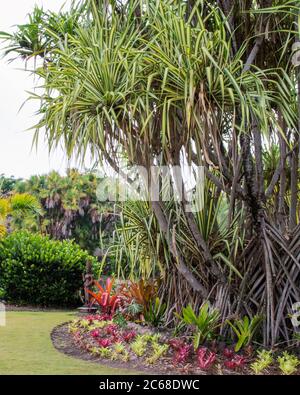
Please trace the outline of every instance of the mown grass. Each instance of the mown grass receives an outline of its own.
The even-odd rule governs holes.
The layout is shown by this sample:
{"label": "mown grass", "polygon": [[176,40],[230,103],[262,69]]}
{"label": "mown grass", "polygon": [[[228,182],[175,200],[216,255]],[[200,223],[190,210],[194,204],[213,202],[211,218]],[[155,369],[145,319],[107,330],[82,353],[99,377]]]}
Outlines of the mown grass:
{"label": "mown grass", "polygon": [[51,330],[56,326],[73,318],[74,314],[71,312],[7,312],[7,325],[4,327],[0,327],[0,375],[9,374],[34,375],[46,374],[55,375],[99,375],[132,374],[132,371],[110,368],[94,363],[80,360],[66,356],[56,350],[53,346],[50,337]]}

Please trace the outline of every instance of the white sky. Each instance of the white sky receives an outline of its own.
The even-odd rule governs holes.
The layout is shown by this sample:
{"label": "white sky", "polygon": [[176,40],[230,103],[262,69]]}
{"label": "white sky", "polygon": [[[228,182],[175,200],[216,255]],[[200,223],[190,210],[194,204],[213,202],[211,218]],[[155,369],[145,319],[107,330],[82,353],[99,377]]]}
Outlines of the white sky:
{"label": "white sky", "polygon": [[[37,104],[29,102],[20,110],[21,105],[23,104],[27,97],[26,91],[33,91],[34,83],[33,77],[28,73],[19,69],[24,68],[24,64],[20,61],[16,61],[8,64],[7,59],[0,58],[0,174],[3,173],[8,176],[12,175],[25,178],[37,174],[44,174],[53,169],[58,170],[63,173],[68,165],[66,158],[62,151],[57,151],[49,157],[46,145],[41,140],[38,150],[31,150],[33,132],[25,130],[34,125],[38,119],[34,114],[37,108]],[[1,2],[0,25],[0,31],[13,31],[13,25],[20,24],[26,22],[26,16],[33,8],[35,4],[43,5],[45,9],[50,9],[57,12],[66,1],[58,0],[10,0]]]}

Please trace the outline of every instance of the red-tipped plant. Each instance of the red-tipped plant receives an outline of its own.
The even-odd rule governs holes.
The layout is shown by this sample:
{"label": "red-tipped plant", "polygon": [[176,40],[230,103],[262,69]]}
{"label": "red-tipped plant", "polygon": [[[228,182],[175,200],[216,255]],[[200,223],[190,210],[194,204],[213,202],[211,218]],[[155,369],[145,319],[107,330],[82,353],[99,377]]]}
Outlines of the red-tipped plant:
{"label": "red-tipped plant", "polygon": [[183,340],[174,338],[175,339],[170,339],[169,342],[168,342],[172,349],[173,348],[174,350],[178,350],[185,345],[184,341]]}
{"label": "red-tipped plant", "polygon": [[129,343],[135,339],[136,335],[137,335],[135,331],[129,331],[124,333],[123,334],[123,340],[127,343]]}
{"label": "red-tipped plant", "polygon": [[92,330],[90,333],[90,335],[94,338],[98,338],[100,335],[100,331],[95,329],[96,330]]}
{"label": "red-tipped plant", "polygon": [[91,306],[95,304],[96,303],[101,307],[102,311],[106,313],[110,313],[110,315],[113,315],[117,308],[120,302],[120,296],[115,294],[116,295],[112,295],[112,291],[114,282],[114,279],[107,278],[105,288],[102,287],[98,281],[94,281],[94,285],[98,288],[98,292],[97,293],[87,289],[87,291],[91,296]]}
{"label": "red-tipped plant", "polygon": [[118,326],[115,324],[110,324],[112,325],[108,325],[105,329],[106,333],[109,335],[116,336],[118,332]]}
{"label": "red-tipped plant", "polygon": [[202,347],[198,349],[197,353],[197,357],[198,365],[202,370],[206,370],[210,369],[213,364],[214,363],[216,358],[216,354],[212,352],[210,352],[207,348],[203,347]]}
{"label": "red-tipped plant", "polygon": [[[173,363],[174,365],[186,363],[190,355],[192,347],[190,346],[192,345],[179,345],[181,346],[176,346],[176,352],[173,358]],[[176,344],[174,343],[173,343],[174,345]],[[173,347],[174,349],[174,346]]]}
{"label": "red-tipped plant", "polygon": [[98,342],[100,346],[100,347],[105,348],[109,347],[112,343],[110,339],[100,339]]}
{"label": "red-tipped plant", "polygon": [[228,348],[226,348],[223,350],[223,354],[226,358],[230,359],[233,358],[235,354],[233,350]]}
{"label": "red-tipped plant", "polygon": [[231,370],[233,370],[240,369],[244,367],[247,361],[247,360],[244,356],[236,355],[230,360],[226,360],[224,363],[225,367]]}

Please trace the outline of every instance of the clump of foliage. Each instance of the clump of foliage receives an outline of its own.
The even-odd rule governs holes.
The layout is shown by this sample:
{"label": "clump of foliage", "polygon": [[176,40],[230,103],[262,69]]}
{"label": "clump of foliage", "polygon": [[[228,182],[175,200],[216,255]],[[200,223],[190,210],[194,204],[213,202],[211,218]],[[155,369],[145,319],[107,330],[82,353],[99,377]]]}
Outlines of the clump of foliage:
{"label": "clump of foliage", "polygon": [[235,351],[238,352],[241,348],[249,345],[259,326],[262,320],[262,317],[255,315],[251,320],[246,316],[242,319],[235,320],[234,323],[227,319],[227,322],[233,330],[237,337],[237,342],[235,347]]}
{"label": "clump of foliage", "polygon": [[4,290],[6,300],[12,302],[48,306],[68,306],[77,304],[79,301],[79,291],[82,286],[82,274],[85,269],[87,259],[96,265],[95,259],[73,242],[69,241],[54,241],[38,234],[32,234],[25,231],[12,233],[0,242],[0,287]]}
{"label": "clump of foliage", "polygon": [[122,302],[123,312],[128,319],[136,319],[139,321],[143,321],[154,327],[159,327],[163,322],[165,314],[168,306],[157,296],[159,288],[159,280],[146,280],[142,279],[137,282],[130,281],[128,284],[122,284],[120,291],[120,298]]}
{"label": "clump of foliage", "polygon": [[158,343],[157,342],[153,342],[152,345],[152,352],[151,356],[146,359],[146,363],[151,364],[153,364],[157,362],[160,358],[166,354],[169,348],[169,345],[165,344],[161,345]]}
{"label": "clump of foliage", "polygon": [[214,363],[216,359],[216,353],[210,351],[206,348],[204,347],[202,347],[197,350],[197,358],[198,366],[203,370],[207,370],[211,368]]}
{"label": "clump of foliage", "polygon": [[175,349],[175,353],[173,357],[173,363],[176,367],[179,364],[185,364],[190,356],[191,355],[192,347],[190,344],[186,344],[182,342],[175,346],[175,348],[173,343],[173,348]]}
{"label": "clump of foliage", "polygon": [[23,181],[20,179],[15,179],[12,175],[11,177],[7,177],[3,174],[1,174],[0,177],[0,195],[6,195],[6,194],[11,192],[15,190],[14,189],[17,183]]}
{"label": "clump of foliage", "polygon": [[138,336],[135,341],[131,344],[131,348],[134,353],[139,357],[141,357],[146,353],[147,349],[147,339],[143,336]]}
{"label": "clump of foliage", "polygon": [[166,304],[161,301],[159,297],[157,297],[153,300],[149,302],[149,307],[144,310],[144,316],[145,322],[153,326],[153,327],[157,327],[161,325],[163,323],[163,319],[166,312],[167,306]]}
{"label": "clump of foliage", "polygon": [[97,291],[93,291],[87,288],[87,291],[91,297],[90,304],[92,307],[95,303],[100,307],[103,313],[114,314],[119,304],[119,295],[113,292],[114,279],[107,278],[104,287],[98,281],[94,281],[94,285],[97,287]]}
{"label": "clump of foliage", "polygon": [[235,354],[229,359],[224,361],[224,366],[230,370],[235,370],[244,368],[246,364],[247,360],[245,356]]}
{"label": "clump of foliage", "polygon": [[287,352],[283,352],[283,354],[282,355],[278,357],[277,362],[278,360],[280,370],[284,373],[282,374],[289,375],[294,374],[297,370],[297,368],[300,364],[300,362],[298,358],[294,355],[292,355]]}
{"label": "clump of foliage", "polygon": [[204,343],[205,340],[212,337],[216,328],[218,327],[219,323],[220,314],[218,310],[211,308],[208,301],[201,306],[197,315],[191,305],[189,305],[185,308],[182,309],[182,316],[178,318],[180,318],[185,324],[192,325],[195,329],[193,340],[195,350],[198,349],[199,345]]}
{"label": "clump of foliage", "polygon": [[262,372],[271,365],[273,361],[272,352],[270,351],[264,350],[260,350],[262,351],[258,351],[258,356],[256,360],[251,364],[251,368],[254,372],[255,374],[259,374]]}

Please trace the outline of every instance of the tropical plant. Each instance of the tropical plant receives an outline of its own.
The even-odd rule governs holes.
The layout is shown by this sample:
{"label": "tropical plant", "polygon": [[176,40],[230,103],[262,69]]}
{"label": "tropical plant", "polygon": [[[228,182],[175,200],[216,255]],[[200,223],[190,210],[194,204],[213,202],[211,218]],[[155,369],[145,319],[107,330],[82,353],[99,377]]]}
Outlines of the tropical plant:
{"label": "tropical plant", "polygon": [[120,343],[118,343],[114,345],[114,351],[118,354],[124,354],[124,353],[126,350],[124,345]]}
{"label": "tropical plant", "polygon": [[247,315],[242,319],[238,319],[232,322],[228,319],[227,322],[230,326],[236,335],[238,340],[235,346],[235,351],[238,352],[242,348],[249,345],[252,340],[262,321],[262,317],[257,315],[250,319]]}
{"label": "tropical plant", "polygon": [[89,289],[86,290],[91,297],[90,302],[91,307],[96,303],[101,308],[102,312],[107,313],[114,315],[115,312],[120,302],[120,296],[117,294],[113,294],[114,279],[108,278],[107,277],[104,288],[98,281],[94,281],[94,285],[98,288],[98,292],[95,292]]}
{"label": "tropical plant", "polygon": [[278,357],[277,362],[278,360],[280,370],[284,373],[282,374],[289,375],[294,374],[297,370],[298,365],[299,367],[300,362],[298,358],[294,355],[292,355],[287,352],[283,352],[283,354],[282,355]]}
{"label": "tropical plant", "polygon": [[169,348],[170,347],[166,344],[161,345],[155,342],[153,343],[152,344],[152,353],[146,360],[147,363],[149,364],[153,364],[155,363],[162,357],[166,354]]}
{"label": "tropical plant", "polygon": [[210,304],[207,302],[201,306],[197,315],[191,305],[189,305],[182,309],[182,316],[178,317],[186,324],[191,325],[195,328],[194,339],[194,348],[196,351],[199,347],[199,345],[204,343],[204,341],[213,336],[215,331],[219,324],[220,314],[218,310],[211,308]]}
{"label": "tropical plant", "polygon": [[263,350],[259,351],[258,352],[258,356],[255,361],[251,364],[251,368],[254,372],[255,374],[259,374],[269,367],[273,362],[273,358],[272,353],[271,351]]}
{"label": "tropical plant", "polygon": [[33,196],[27,193],[20,194],[16,193],[8,197],[0,197],[0,238],[6,235],[8,226],[10,227],[12,218],[17,221],[31,214],[37,215],[41,215],[42,213],[41,207],[37,199]]}
{"label": "tropical plant", "polygon": [[159,297],[157,297],[150,301],[150,302],[148,306],[144,311],[144,316],[145,322],[153,326],[154,327],[158,327],[163,323],[165,314],[166,313],[167,305],[161,301]]}
{"label": "tropical plant", "polygon": [[173,357],[173,363],[176,367],[179,363],[180,364],[186,363],[191,354],[191,350],[192,348],[190,344],[182,344],[175,348],[175,353]]}
{"label": "tropical plant", "polygon": [[158,280],[147,280],[141,279],[137,282],[129,281],[124,284],[121,288],[120,293],[122,298],[126,303],[129,308],[131,304],[141,306],[143,312],[148,311],[158,291]]}
{"label": "tropical plant", "polygon": [[147,340],[141,336],[138,336],[134,342],[132,343],[131,344],[131,348],[134,353],[139,357],[141,357],[146,353],[147,347]]}
{"label": "tropical plant", "polygon": [[126,328],[128,325],[128,323],[126,319],[123,315],[124,314],[118,313],[116,314],[115,314],[113,318],[113,322],[118,325],[118,327],[122,328]]}
{"label": "tropical plant", "polygon": [[225,367],[231,370],[233,370],[240,369],[245,367],[247,361],[245,357],[241,355],[237,355],[237,354],[228,360],[224,361],[224,363]]}
{"label": "tropical plant", "polygon": [[134,301],[132,301],[126,308],[126,313],[130,316],[128,317],[133,317],[133,318],[138,316],[139,315],[143,312],[143,306],[139,304]]}
{"label": "tropical plant", "polygon": [[198,367],[199,365],[200,369],[207,370],[211,368],[214,363],[216,359],[216,355],[215,353],[210,351],[206,348],[204,347],[202,347],[197,350],[197,357]]}
{"label": "tropical plant", "polygon": [[5,177],[2,173],[0,176],[0,196],[3,196],[14,191],[15,185],[19,182],[21,182],[21,179],[15,179],[13,176],[9,177]]}

